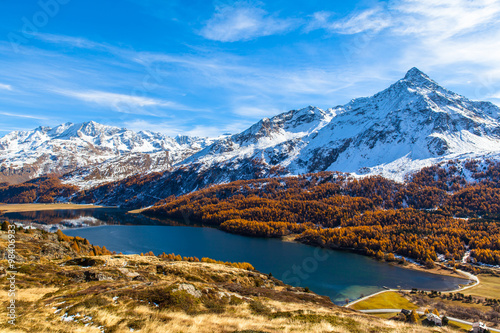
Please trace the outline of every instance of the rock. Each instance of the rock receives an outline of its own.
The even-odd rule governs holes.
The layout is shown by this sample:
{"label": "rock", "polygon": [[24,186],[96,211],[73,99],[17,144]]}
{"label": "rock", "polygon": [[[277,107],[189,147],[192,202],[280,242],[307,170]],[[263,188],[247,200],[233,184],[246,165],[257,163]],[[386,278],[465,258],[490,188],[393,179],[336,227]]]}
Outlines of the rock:
{"label": "rock", "polygon": [[85,280],[88,282],[93,281],[97,281],[114,280],[110,277],[106,276],[102,273],[98,272],[86,271],[84,272],[85,276]]}
{"label": "rock", "polygon": [[[14,253],[15,257],[14,259],[16,263],[21,263],[26,261],[27,260],[16,252]],[[8,255],[10,254],[6,251],[8,250],[0,250],[0,259],[8,260]]]}
{"label": "rock", "polygon": [[140,274],[136,272],[131,272],[126,268],[118,268],[118,269],[120,272],[121,273],[127,277],[134,279],[141,275]]}
{"label": "rock", "polygon": [[181,283],[183,284],[179,284],[177,288],[173,290],[174,292],[183,290],[187,292],[189,294],[197,298],[200,298],[202,295],[201,291],[198,290],[194,285],[185,283]]}
{"label": "rock", "polygon": [[103,261],[98,259],[83,257],[85,258],[75,258],[67,261],[61,264],[61,266],[71,265],[75,265],[85,267],[92,267],[103,264]]}
{"label": "rock", "polygon": [[131,279],[134,281],[146,281],[146,278],[140,275],[138,275],[134,277]]}

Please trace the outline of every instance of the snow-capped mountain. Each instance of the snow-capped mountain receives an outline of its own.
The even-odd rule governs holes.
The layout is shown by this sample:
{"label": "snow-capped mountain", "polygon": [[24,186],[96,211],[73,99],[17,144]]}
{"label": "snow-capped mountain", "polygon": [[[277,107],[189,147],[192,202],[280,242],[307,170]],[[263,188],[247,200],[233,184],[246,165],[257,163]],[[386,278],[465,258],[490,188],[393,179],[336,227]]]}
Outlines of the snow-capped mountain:
{"label": "snow-capped mountain", "polygon": [[[153,171],[164,172],[159,176],[155,176],[141,189],[124,188],[119,192],[137,198],[137,204],[152,204],[156,198],[189,192],[216,183],[278,175],[292,175],[322,171],[339,171],[359,175],[379,174],[401,182],[406,175],[427,166],[449,160],[483,159],[487,158],[500,160],[500,109],[492,103],[472,101],[442,87],[416,68],[412,68],[403,78],[374,96],[355,99],[345,105],[323,110],[311,106],[263,119],[241,133],[214,139],[183,137],[172,138],[153,132],[138,132],[102,125],[92,122],[81,124],[64,124],[52,129],[41,127],[32,131],[11,133],[0,139],[0,181],[21,181],[49,173],[64,174],[63,181],[87,188],[106,182]],[[123,187],[125,183],[118,182],[102,189],[93,199],[114,205],[125,198],[114,198],[113,186]]]}
{"label": "snow-capped mountain", "polygon": [[10,133],[0,139],[0,181],[15,183],[23,181],[47,174],[65,174],[73,171],[72,181],[77,184],[89,186],[100,183],[124,178],[137,173],[153,171],[165,171],[212,142],[208,139],[180,136],[173,138],[157,133],[146,131],[136,132],[121,128],[104,125],[92,121],[80,124],[66,123],[53,128],[42,127],[29,131],[18,131]]}
{"label": "snow-capped mountain", "polygon": [[237,166],[250,159],[259,160],[267,165],[284,167],[291,174],[324,171],[341,171],[360,175],[377,174],[400,181],[409,173],[442,160],[476,158],[483,156],[496,157],[500,152],[500,109],[492,103],[471,101],[440,86],[417,68],[412,68],[403,78],[385,90],[370,97],[354,99],[350,103],[324,111],[313,107],[281,114],[270,119],[264,119],[242,133],[215,142],[210,146],[190,157],[187,161],[199,165],[203,170],[222,163]]}

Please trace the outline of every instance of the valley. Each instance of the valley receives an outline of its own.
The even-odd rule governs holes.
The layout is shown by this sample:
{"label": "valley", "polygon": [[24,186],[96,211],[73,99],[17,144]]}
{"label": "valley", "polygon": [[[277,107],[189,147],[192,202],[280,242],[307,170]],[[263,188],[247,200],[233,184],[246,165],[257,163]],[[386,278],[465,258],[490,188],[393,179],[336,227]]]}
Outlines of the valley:
{"label": "valley", "polygon": [[[58,299],[69,299],[67,309],[93,309],[92,316],[69,310],[63,313],[60,321],[86,324],[76,315],[95,318],[94,326],[120,331],[128,328],[150,330],[148,320],[163,327],[167,322],[182,330],[188,325],[202,331],[192,316],[200,318],[215,331],[222,326],[213,318],[223,318],[225,332],[240,330],[234,318],[253,318],[244,324],[254,330],[277,331],[279,325],[292,332],[301,329],[327,331],[341,325],[345,331],[362,332],[369,327],[339,319],[352,313],[337,306],[386,289],[392,290],[355,304],[357,310],[378,310],[402,304],[422,310],[431,306],[454,318],[479,319],[497,326],[495,301],[500,298],[495,288],[500,262],[500,109],[492,103],[472,101],[440,86],[420,70],[412,67],[403,78],[377,94],[324,110],[311,106],[265,118],[239,133],[212,138],[178,136],[174,138],[147,131],[141,132],[90,122],[12,132],[0,139],[0,212],[11,222],[44,229],[22,231],[21,248],[27,252],[23,284],[31,273],[49,269],[61,279],[51,282],[43,297],[27,296],[26,311],[38,311],[42,305],[53,306]],[[67,270],[66,263],[86,256],[106,258],[92,273],[112,278],[85,285],[66,277],[92,274],[77,267]],[[216,284],[222,294],[236,293],[245,302],[231,305],[231,298],[195,297],[173,293],[173,289],[189,284],[188,290],[216,290],[201,284]],[[115,306],[123,288],[132,296],[123,305],[144,315],[126,323]],[[232,268],[254,271],[247,281],[243,272],[220,272],[225,278],[206,278],[204,274],[226,262]],[[452,296],[444,294],[469,284],[468,273],[484,277],[486,282],[472,288],[467,296],[457,289]],[[421,330],[392,319],[387,329],[396,332]],[[157,273],[164,260],[179,274]],[[46,241],[57,254],[36,255]],[[270,290],[246,290],[263,282]],[[165,303],[167,313],[150,309]],[[110,295],[95,298],[101,288]],[[125,266],[138,281],[118,268]],[[63,282],[68,285],[55,291],[55,286]],[[231,279],[239,287],[224,285]],[[60,316],[46,314],[53,321]],[[26,327],[42,324],[25,322]],[[441,330],[464,329],[458,326]],[[37,248],[28,243],[30,236]],[[28,289],[43,287],[29,284]],[[136,324],[147,317],[146,324]]]}
{"label": "valley", "polygon": [[[123,255],[109,252],[105,247],[93,246],[86,239],[34,230],[16,229],[17,266],[15,275],[18,291],[16,302],[17,317],[15,326],[2,322],[0,328],[12,332],[31,330],[39,332],[116,332],[136,330],[147,332],[176,332],[184,330],[195,332],[238,332],[246,330],[265,332],[278,332],[284,329],[290,332],[328,332],[334,330],[344,332],[384,331],[389,332],[430,332],[428,328],[376,318],[334,305],[327,297],[319,296],[305,288],[288,286],[270,275],[254,271],[252,266],[244,263],[217,262],[208,258],[184,257],[173,255]],[[4,248],[7,244],[7,231],[0,231],[0,245]],[[449,328],[433,328],[432,332],[454,332]],[[6,259],[1,259],[2,269],[0,274],[5,275]],[[0,296],[7,297],[3,287]],[[0,314],[6,315],[6,310],[2,307]],[[6,280],[2,279],[2,286],[6,285]]]}

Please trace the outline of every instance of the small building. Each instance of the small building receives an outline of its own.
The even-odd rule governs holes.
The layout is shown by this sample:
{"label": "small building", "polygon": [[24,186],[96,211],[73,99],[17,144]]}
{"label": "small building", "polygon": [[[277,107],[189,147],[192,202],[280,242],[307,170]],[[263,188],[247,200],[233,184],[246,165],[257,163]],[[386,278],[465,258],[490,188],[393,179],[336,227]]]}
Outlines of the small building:
{"label": "small building", "polygon": [[470,332],[477,333],[482,333],[487,332],[487,328],[485,324],[481,322],[474,322],[472,326],[472,331]]}
{"label": "small building", "polygon": [[401,312],[403,314],[408,317],[411,313],[411,311],[406,309],[402,309]]}
{"label": "small building", "polygon": [[428,321],[433,323],[437,326],[442,326],[442,321],[441,317],[438,316],[432,313],[427,313],[426,316]]}

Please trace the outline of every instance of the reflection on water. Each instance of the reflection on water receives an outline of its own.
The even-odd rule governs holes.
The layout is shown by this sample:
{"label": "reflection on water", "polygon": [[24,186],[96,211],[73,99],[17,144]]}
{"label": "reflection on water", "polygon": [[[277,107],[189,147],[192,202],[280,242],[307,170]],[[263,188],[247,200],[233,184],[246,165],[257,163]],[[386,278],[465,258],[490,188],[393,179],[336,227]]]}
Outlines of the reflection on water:
{"label": "reflection on water", "polygon": [[87,238],[91,243],[103,246],[110,250],[128,254],[152,251],[156,254],[164,253],[175,253],[184,256],[208,257],[219,260],[235,262],[248,261],[258,270],[264,273],[269,273],[286,283],[296,286],[307,287],[319,294],[328,296],[337,303],[343,303],[346,298],[351,300],[381,290],[386,286],[394,289],[400,286],[404,289],[416,288],[421,289],[446,290],[457,287],[464,280],[405,269],[374,260],[365,256],[343,251],[324,250],[303,244],[286,242],[276,239],[254,238],[231,234],[212,228],[199,228],[175,226],[101,226],[103,227],[73,229],[65,231],[67,235]]}
{"label": "reflection on water", "polygon": [[24,212],[6,213],[2,215],[2,218],[14,222],[21,223],[49,231],[53,231],[60,229],[101,226],[104,225],[168,225],[172,226],[179,225],[186,225],[185,221],[178,221],[170,219],[159,219],[149,218],[140,214],[130,214],[125,210],[114,208],[93,208],[91,209],[57,210],[44,211]]}
{"label": "reflection on water", "polygon": [[[163,252],[179,254],[185,256],[208,257],[219,260],[237,262],[249,262],[261,272],[270,273],[287,283],[295,286],[308,287],[316,293],[329,296],[334,302],[341,304],[347,299],[352,300],[380,290],[384,287],[409,289],[444,290],[454,289],[466,281],[460,279],[435,275],[423,272],[409,270],[383,263],[361,255],[342,251],[324,250],[302,244],[285,242],[278,239],[253,238],[230,234],[211,228],[199,228],[187,227],[183,221],[152,219],[139,214],[129,214],[122,210],[105,208],[69,210],[11,213],[2,216],[14,221],[41,226],[47,229],[63,227],[68,235],[86,238],[95,245],[104,246],[110,250],[127,254],[133,254],[152,251],[157,255]],[[88,228],[77,228],[80,226],[95,226]]]}

